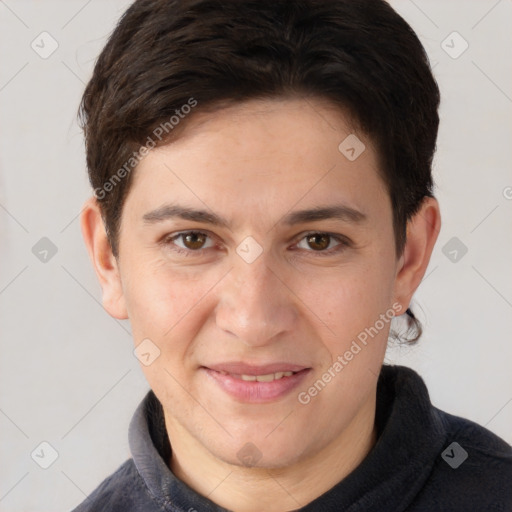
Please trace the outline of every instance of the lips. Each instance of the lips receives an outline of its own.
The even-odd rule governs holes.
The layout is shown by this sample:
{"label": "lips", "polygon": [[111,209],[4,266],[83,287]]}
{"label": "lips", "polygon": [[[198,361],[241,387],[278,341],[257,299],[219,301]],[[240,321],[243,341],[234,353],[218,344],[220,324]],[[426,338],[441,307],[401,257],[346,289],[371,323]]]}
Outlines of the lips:
{"label": "lips", "polygon": [[202,367],[208,376],[217,384],[220,389],[238,401],[252,403],[260,403],[272,401],[282,398],[301,383],[311,369],[301,365],[286,363],[274,363],[256,366],[238,362],[230,362]]}
{"label": "lips", "polygon": [[279,380],[284,377],[292,376],[295,373],[290,371],[288,372],[278,372],[267,374],[256,375],[240,374],[230,374],[221,371],[220,373],[224,375],[229,375],[234,378],[250,382],[256,381],[261,382],[270,382],[275,380]]}
{"label": "lips", "polygon": [[208,365],[207,368],[219,372],[235,375],[246,375],[253,376],[273,374],[280,372],[291,372],[296,373],[307,368],[306,366],[281,362],[272,363],[263,365],[251,365],[240,362],[228,362],[214,365]]}

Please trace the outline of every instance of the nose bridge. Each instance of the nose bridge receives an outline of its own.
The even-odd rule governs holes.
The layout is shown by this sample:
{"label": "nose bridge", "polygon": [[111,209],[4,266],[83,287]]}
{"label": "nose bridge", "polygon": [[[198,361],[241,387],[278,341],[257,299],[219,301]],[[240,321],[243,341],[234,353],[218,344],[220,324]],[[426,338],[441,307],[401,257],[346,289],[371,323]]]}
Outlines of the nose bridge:
{"label": "nose bridge", "polygon": [[216,313],[217,325],[224,330],[230,332],[239,338],[244,343],[250,345],[263,345],[269,342],[282,332],[289,330],[293,324],[294,316],[294,307],[288,290],[271,266],[270,255],[263,252],[253,261],[246,260],[242,257],[236,256],[229,278],[221,292],[221,296]]}

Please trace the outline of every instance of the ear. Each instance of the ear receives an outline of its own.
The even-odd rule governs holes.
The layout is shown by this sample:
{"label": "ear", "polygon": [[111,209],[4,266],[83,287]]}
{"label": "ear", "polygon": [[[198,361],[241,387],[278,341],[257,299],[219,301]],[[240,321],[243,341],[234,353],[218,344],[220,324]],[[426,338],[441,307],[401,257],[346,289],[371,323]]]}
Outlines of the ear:
{"label": "ear", "polygon": [[404,306],[403,313],[408,308],[413,295],[422,280],[427,268],[436,241],[441,227],[441,219],[439,206],[437,200],[431,197],[426,197],[423,201],[420,210],[407,222],[406,243],[403,253],[399,259],[395,281],[395,300]]}
{"label": "ear", "polygon": [[118,263],[113,254],[107,236],[97,199],[91,196],[84,204],[80,220],[82,233],[88,253],[101,286],[102,290],[102,299],[104,307],[110,315],[118,319],[127,319],[128,317],[119,270]]}

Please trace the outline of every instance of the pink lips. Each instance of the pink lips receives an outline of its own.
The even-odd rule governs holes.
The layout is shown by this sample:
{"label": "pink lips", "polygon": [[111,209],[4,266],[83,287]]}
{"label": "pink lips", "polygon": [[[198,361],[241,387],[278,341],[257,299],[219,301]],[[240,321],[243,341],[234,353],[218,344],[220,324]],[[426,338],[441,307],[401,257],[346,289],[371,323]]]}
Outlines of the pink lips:
{"label": "pink lips", "polygon": [[[250,365],[243,363],[234,362],[218,364],[200,368],[225,392],[238,401],[250,403],[263,403],[279,399],[286,395],[299,385],[311,369],[300,365],[285,363],[275,363],[257,366]],[[252,376],[259,376],[287,372],[295,372],[291,375],[268,381],[249,381],[241,379],[241,375]]]}
{"label": "pink lips", "polygon": [[290,371],[294,372],[298,372],[305,369],[305,366],[281,362],[262,365],[250,365],[239,362],[230,362],[228,363],[224,363],[207,366],[210,369],[219,372],[223,371],[227,373],[234,374],[257,375],[261,375],[279,372],[286,372]]}

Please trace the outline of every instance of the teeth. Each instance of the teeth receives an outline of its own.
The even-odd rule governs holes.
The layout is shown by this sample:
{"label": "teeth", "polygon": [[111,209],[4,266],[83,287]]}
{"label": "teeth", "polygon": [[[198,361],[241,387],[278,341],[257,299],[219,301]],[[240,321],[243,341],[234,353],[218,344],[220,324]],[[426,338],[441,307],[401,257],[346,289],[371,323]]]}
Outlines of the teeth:
{"label": "teeth", "polygon": [[267,375],[262,375],[256,376],[256,380],[259,382],[270,382],[274,380],[275,380],[275,374],[265,374]]}
{"label": "teeth", "polygon": [[278,380],[284,377],[292,376],[294,372],[289,371],[287,372],[279,372],[268,374],[255,376],[253,375],[232,375],[233,377],[238,378],[244,381],[270,382],[274,380]]}

